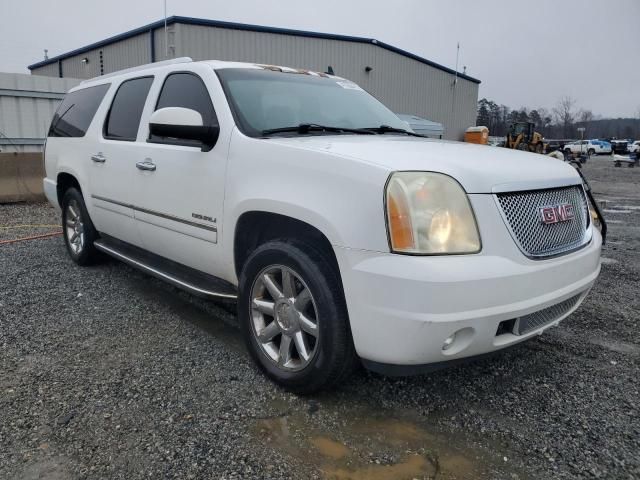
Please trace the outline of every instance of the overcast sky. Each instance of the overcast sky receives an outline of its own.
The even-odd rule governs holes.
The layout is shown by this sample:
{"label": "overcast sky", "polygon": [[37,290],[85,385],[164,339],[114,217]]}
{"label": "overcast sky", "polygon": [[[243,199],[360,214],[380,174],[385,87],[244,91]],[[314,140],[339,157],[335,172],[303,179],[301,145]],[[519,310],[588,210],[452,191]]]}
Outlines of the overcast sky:
{"label": "overcast sky", "polygon": [[[604,116],[638,116],[640,108],[640,0],[539,0],[528,2],[497,0],[325,0],[319,1],[279,0],[168,0],[168,14],[188,16],[375,38],[453,68],[456,60],[456,42],[461,42],[460,69],[466,64],[468,74],[481,80],[480,95],[514,108],[543,106],[550,109],[564,95],[574,96],[579,106]],[[43,59],[43,49],[47,48],[51,57],[159,19],[163,17],[163,0],[54,0],[0,0],[0,71],[27,72],[27,65]]]}

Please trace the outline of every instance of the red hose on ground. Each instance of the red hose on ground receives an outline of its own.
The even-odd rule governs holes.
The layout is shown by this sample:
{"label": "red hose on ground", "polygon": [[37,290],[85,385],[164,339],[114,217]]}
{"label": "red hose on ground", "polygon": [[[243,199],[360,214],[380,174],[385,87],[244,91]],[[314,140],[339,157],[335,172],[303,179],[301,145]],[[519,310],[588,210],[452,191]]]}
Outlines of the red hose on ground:
{"label": "red hose on ground", "polygon": [[6,240],[0,241],[0,245],[7,244],[16,243],[18,242],[31,240],[51,237],[55,236],[62,235],[63,231],[58,231],[60,232],[55,232],[39,235],[9,240]]}

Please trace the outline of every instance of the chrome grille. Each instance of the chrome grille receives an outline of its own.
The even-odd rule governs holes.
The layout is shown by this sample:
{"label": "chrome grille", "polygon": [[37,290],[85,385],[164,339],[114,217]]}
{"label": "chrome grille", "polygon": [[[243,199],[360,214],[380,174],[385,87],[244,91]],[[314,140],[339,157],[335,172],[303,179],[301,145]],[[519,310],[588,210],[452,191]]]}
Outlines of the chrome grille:
{"label": "chrome grille", "polygon": [[[585,244],[588,239],[586,235],[589,224],[589,211],[585,193],[581,185],[570,186],[540,190],[500,193],[496,195],[497,199],[510,232],[516,243],[525,255],[532,257],[544,257],[561,254],[578,248]],[[574,213],[574,218],[570,220],[553,224],[544,224],[539,210],[543,207],[563,204],[572,204]]]}
{"label": "chrome grille", "polygon": [[578,294],[557,304],[518,318],[515,323],[513,333],[516,335],[522,335],[528,333],[554,321],[571,311],[579,303],[582,294]]}

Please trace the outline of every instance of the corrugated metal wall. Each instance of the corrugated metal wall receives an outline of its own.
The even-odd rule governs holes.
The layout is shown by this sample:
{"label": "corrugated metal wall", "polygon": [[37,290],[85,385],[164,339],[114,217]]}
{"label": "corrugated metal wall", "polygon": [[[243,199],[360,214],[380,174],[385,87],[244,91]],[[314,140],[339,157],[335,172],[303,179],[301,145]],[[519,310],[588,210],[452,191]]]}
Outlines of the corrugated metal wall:
{"label": "corrugated metal wall", "polygon": [[[409,113],[442,123],[445,127],[445,138],[460,140],[465,129],[475,124],[478,84],[459,77],[454,89],[454,75],[431,66],[371,44],[268,33],[244,31],[196,25],[178,24],[176,31],[176,56],[191,56],[194,60],[213,59],[266,63],[324,71],[331,65],[336,74],[347,78],[361,85],[397,113]],[[373,67],[369,74],[364,70],[367,66]]]}
{"label": "corrugated metal wall", "polygon": [[0,151],[40,151],[43,142],[52,117],[64,93],[74,86],[78,84],[80,80],[71,78],[60,78],[12,73],[0,73]]}
{"label": "corrugated metal wall", "polygon": [[[445,127],[445,138],[461,139],[465,128],[475,124],[478,84],[460,77],[454,85],[454,75],[434,67],[371,44],[251,31],[179,23],[169,24],[169,57],[191,56],[195,60],[212,59],[267,63],[324,71],[331,65],[336,74],[357,82],[397,113],[412,114],[442,123]],[[151,61],[151,39],[148,32],[62,60],[63,77],[89,78]],[[155,61],[166,59],[164,28],[154,30]],[[31,73],[58,76],[57,64],[36,68]],[[368,74],[364,69],[368,66],[373,68]],[[100,67],[100,52],[102,52],[102,71]],[[82,63],[84,57],[89,61]]]}
{"label": "corrugated metal wall", "polygon": [[32,75],[44,76],[59,77],[59,71],[58,62],[53,62],[55,63],[48,64],[33,70],[31,72]]}
{"label": "corrugated metal wall", "polygon": [[[150,37],[148,33],[130,38],[62,60],[62,71],[64,77],[69,77],[86,79],[143,64],[150,63],[151,53]],[[33,73],[39,73],[39,69],[34,69]],[[86,57],[87,61],[83,62]]]}

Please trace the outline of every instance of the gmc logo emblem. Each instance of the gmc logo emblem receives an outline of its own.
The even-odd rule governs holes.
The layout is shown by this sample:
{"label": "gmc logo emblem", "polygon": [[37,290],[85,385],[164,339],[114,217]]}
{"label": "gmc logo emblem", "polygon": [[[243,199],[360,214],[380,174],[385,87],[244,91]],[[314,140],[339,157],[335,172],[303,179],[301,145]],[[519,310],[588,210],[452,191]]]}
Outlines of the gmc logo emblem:
{"label": "gmc logo emblem", "polygon": [[572,220],[574,217],[574,210],[573,205],[569,204],[561,204],[557,205],[541,207],[539,211],[541,215],[542,221],[545,224],[553,224]]}

